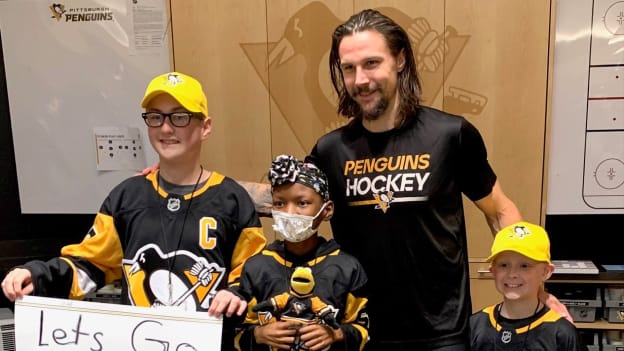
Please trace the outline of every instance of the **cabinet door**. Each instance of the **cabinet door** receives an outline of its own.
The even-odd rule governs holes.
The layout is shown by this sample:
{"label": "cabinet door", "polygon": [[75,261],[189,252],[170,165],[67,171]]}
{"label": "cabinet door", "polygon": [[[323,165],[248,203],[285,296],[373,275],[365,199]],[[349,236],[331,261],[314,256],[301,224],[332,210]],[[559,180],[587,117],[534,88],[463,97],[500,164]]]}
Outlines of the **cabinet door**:
{"label": "cabinet door", "polygon": [[494,281],[492,275],[488,270],[489,264],[483,260],[476,260],[469,263],[470,277],[470,282],[472,305],[473,312],[479,311],[485,307],[492,305],[498,302],[502,299],[500,295],[495,288]]}

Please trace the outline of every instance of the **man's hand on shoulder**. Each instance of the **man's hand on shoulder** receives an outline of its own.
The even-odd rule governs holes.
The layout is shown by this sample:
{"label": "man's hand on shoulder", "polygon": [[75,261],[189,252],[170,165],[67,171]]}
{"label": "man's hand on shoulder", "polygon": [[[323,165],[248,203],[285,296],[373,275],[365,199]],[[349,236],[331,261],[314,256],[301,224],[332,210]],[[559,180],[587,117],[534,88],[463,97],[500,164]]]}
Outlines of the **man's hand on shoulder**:
{"label": "man's hand on shoulder", "polygon": [[539,299],[548,307],[552,310],[558,313],[572,323],[574,322],[566,306],[559,301],[555,296],[549,293],[544,290],[542,290],[539,295]]}
{"label": "man's hand on shoulder", "polygon": [[137,176],[145,176],[151,173],[156,172],[159,168],[159,163],[157,163],[149,167],[144,168],[142,171],[135,174]]}

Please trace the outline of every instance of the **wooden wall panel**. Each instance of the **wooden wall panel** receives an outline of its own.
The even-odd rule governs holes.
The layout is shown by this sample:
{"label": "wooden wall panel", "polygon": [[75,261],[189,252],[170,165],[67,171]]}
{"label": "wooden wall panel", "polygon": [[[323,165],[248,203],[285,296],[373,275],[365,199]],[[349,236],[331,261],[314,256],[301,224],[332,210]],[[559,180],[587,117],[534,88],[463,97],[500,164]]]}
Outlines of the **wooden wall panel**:
{"label": "wooden wall panel", "polygon": [[248,55],[267,55],[266,34],[266,11],[265,2],[261,0],[172,0],[172,30],[175,69],[195,76],[202,82],[207,95],[209,114],[213,119],[213,130],[211,136],[204,144],[202,162],[207,168],[218,171],[239,180],[261,181],[268,168],[271,157],[269,105],[270,101],[268,91],[259,78],[259,74],[266,75],[266,67],[252,65]]}
{"label": "wooden wall panel", "polygon": [[[353,5],[349,2],[336,0],[332,1],[311,1],[269,0],[267,4],[267,38],[269,50],[267,61],[269,72],[267,85],[271,98],[270,114],[272,155],[287,153],[302,159],[307,155],[321,135],[346,123],[346,119],[336,114],[336,96],[331,85],[329,76],[328,59],[331,42],[331,35],[336,26],[353,13]],[[331,237],[331,229],[326,221],[318,231],[327,237]],[[271,233],[272,229],[265,227],[265,233]]]}
{"label": "wooden wall panel", "polygon": [[[271,120],[272,148],[275,153],[290,152],[302,157],[308,153],[320,135],[345,123],[345,118],[336,115],[336,98],[329,79],[328,60],[332,32],[338,24],[345,20],[356,11],[365,8],[377,8],[391,16],[407,28],[416,25],[415,20],[420,19],[419,24],[430,26],[432,30],[442,32],[444,6],[438,1],[354,1],[353,4],[343,1],[298,1],[274,0],[267,3],[267,15],[269,50],[269,88],[271,96]],[[442,69],[435,72],[425,72],[424,84],[432,88],[425,93],[428,105],[432,105],[435,96],[442,86]]]}
{"label": "wooden wall panel", "polygon": [[481,265],[470,264],[470,287],[472,307],[474,312],[481,310],[486,307],[492,305],[501,301],[501,296],[496,290],[494,281],[491,273],[480,273],[476,271],[481,270],[481,272],[487,269],[487,265],[479,264]]}
{"label": "wooden wall panel", "polygon": [[[355,12],[365,8],[376,8],[389,15],[411,32],[423,86],[424,104],[465,116],[480,129],[487,146],[490,160],[507,195],[516,203],[527,220],[539,223],[541,218],[549,39],[550,1],[509,0],[504,2],[469,0],[446,2],[434,0],[356,0],[352,1],[266,0],[172,0],[173,33],[175,68],[198,76],[204,83],[208,94],[210,114],[214,117],[215,129],[206,146],[204,164],[240,180],[266,181],[266,171],[272,158],[279,153],[291,153],[299,157],[305,156],[320,135],[346,122],[335,113],[336,98],[329,81],[328,56],[333,28]],[[488,256],[492,236],[481,213],[467,200],[466,210],[470,257],[479,259]],[[425,29],[427,36],[419,36],[409,29]],[[272,232],[269,221],[264,221],[267,234],[271,238]]]}
{"label": "wooden wall panel", "polygon": [[[442,109],[441,90],[445,72],[443,47],[444,43],[445,25],[444,2],[432,0],[388,0],[384,1],[366,0],[356,0],[356,11],[371,8],[377,9],[391,18],[408,32],[416,58],[419,76],[422,87],[422,100],[423,105]],[[456,57],[453,51],[450,55],[454,63]],[[443,59],[433,59],[438,54]]]}
{"label": "wooden wall panel", "polygon": [[273,0],[268,2],[267,30],[269,45],[269,88],[272,100],[271,109],[271,131],[274,154],[291,153],[303,158],[309,152],[318,138],[326,132],[345,122],[345,119],[337,115],[335,107],[335,97],[329,80],[328,57],[333,29],[342,21],[342,14],[347,15],[352,13],[352,3],[341,1],[305,1]]}
{"label": "wooden wall panel", "polygon": [[[454,69],[444,83],[444,109],[451,112],[462,109],[463,103],[457,104],[458,100],[480,101],[482,106],[474,108],[475,113],[470,113],[470,108],[459,111],[480,129],[486,143],[490,160],[506,193],[516,204],[526,220],[539,223],[541,219],[543,166],[545,134],[549,37],[550,2],[517,0],[501,2],[487,2],[475,0],[447,3],[445,23],[470,38]],[[487,257],[493,239],[483,217],[473,204],[466,205],[469,231],[469,252],[471,257]]]}
{"label": "wooden wall panel", "polygon": [[[209,169],[218,171],[235,179],[259,182],[266,181],[266,174],[272,158],[271,143],[270,97],[267,87],[261,78],[268,75],[266,60],[268,54],[265,0],[171,0],[174,69],[196,76],[202,82],[207,95],[209,114],[213,119],[213,130],[209,139],[203,143],[202,163]],[[262,219],[264,231],[269,241],[275,240],[270,219]]]}

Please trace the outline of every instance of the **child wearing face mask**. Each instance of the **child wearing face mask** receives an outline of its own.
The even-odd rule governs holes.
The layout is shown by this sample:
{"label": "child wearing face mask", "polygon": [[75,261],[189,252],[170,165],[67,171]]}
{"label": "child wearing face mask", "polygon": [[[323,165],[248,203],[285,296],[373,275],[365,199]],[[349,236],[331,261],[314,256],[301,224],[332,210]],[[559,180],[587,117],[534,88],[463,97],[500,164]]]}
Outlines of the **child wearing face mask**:
{"label": "child wearing face mask", "polygon": [[362,350],[368,339],[369,320],[366,310],[367,299],[365,289],[367,278],[359,261],[343,251],[333,239],[327,240],[318,234],[317,229],[322,222],[330,219],[333,213],[333,204],[329,197],[326,175],[312,164],[304,163],[289,155],[280,155],[273,161],[269,174],[272,190],[274,229],[285,240],[277,240],[268,246],[259,254],[250,258],[243,267],[239,290],[249,303],[247,316],[235,340],[235,346],[240,351],[285,349],[293,351],[304,350]]}

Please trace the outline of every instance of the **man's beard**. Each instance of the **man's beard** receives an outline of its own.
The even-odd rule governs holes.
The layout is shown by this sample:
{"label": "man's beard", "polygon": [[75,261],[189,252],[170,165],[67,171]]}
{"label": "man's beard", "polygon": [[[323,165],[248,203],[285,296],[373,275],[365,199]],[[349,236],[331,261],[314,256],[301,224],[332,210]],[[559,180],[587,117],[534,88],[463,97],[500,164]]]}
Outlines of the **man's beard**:
{"label": "man's beard", "polygon": [[388,99],[382,96],[372,109],[364,110],[360,104],[360,108],[362,109],[362,115],[363,119],[371,121],[377,120],[380,116],[384,114],[388,107],[389,103]]}
{"label": "man's beard", "polygon": [[[354,99],[360,109],[362,118],[366,120],[373,121],[377,119],[384,114],[387,109],[389,105],[389,101],[387,97],[383,95],[383,91],[379,90],[381,96],[379,100],[375,103],[373,107],[367,110],[355,99]],[[355,93],[355,97],[361,92],[368,92],[373,89],[364,88],[364,89],[360,88],[356,88]]]}

